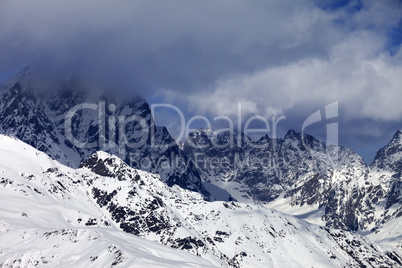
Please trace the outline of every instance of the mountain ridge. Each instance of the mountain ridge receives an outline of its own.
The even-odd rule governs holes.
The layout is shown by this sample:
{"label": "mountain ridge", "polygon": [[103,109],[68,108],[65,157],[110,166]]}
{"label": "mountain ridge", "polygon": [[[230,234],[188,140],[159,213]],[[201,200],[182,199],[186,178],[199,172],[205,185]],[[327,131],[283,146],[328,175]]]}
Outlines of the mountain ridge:
{"label": "mountain ridge", "polygon": [[[148,102],[140,98],[125,99],[102,93],[86,91],[86,87],[73,79],[54,88],[41,89],[29,82],[29,71],[25,70],[0,91],[0,132],[17,138],[50,156],[53,160],[98,175],[102,184],[93,179],[87,182],[90,197],[116,227],[126,232],[145,237],[152,237],[166,245],[185,249],[195,254],[203,254],[215,263],[217,259],[235,267],[246,259],[238,249],[228,252],[223,249],[222,245],[230,246],[238,240],[226,242],[223,227],[227,225],[224,221],[235,216],[225,210],[247,215],[249,208],[245,203],[257,203],[253,210],[259,210],[261,205],[296,216],[295,220],[306,220],[326,227],[322,231],[325,235],[346,237],[353,231],[374,237],[378,241],[387,241],[386,245],[397,250],[402,248],[401,244],[392,240],[391,233],[385,231],[396,226],[402,215],[402,132],[398,130],[390,142],[379,150],[371,165],[367,165],[357,153],[343,146],[328,145],[308,134],[303,135],[291,129],[283,138],[272,139],[267,134],[254,142],[244,133],[232,133],[228,131],[197,130],[189,135],[183,144],[177,144],[166,128],[155,126]],[[211,212],[216,204],[225,220],[219,221],[219,235],[210,233],[207,237],[201,223],[210,224],[209,219],[217,216]],[[148,184],[166,195],[156,195],[141,188],[141,174],[149,179]],[[149,199],[127,204],[128,200],[136,200],[135,188]],[[88,219],[84,222],[96,226],[105,225],[105,218],[94,220]],[[108,183],[106,177],[128,190],[124,192],[113,186],[104,188]],[[176,224],[194,227],[185,230],[185,237],[178,233]],[[203,200],[238,201],[228,203],[208,203]],[[52,183],[57,191],[64,192],[63,186]],[[335,229],[344,230],[344,234],[331,235]],[[179,205],[171,203],[170,199],[180,200]],[[194,192],[179,191],[177,186]],[[287,216],[273,213],[277,219]],[[237,232],[242,232],[240,226],[233,226]],[[265,227],[260,225],[254,227],[266,231]],[[57,171],[49,170],[48,173],[59,175]],[[261,254],[266,254],[269,248],[264,248]],[[129,121],[140,117],[143,121]],[[187,212],[180,212],[181,208],[188,208]],[[143,218],[145,210],[150,218]],[[203,206],[190,205],[193,201]],[[88,147],[79,145],[94,144]],[[274,231],[274,238],[279,235]]]}
{"label": "mountain ridge", "polygon": [[[203,148],[194,148],[185,144],[198,144],[198,137],[205,137],[200,129],[197,135],[190,135],[183,147],[195,162],[199,163],[198,167],[204,181],[217,185],[225,189],[236,199],[250,202],[257,201],[262,201],[270,207],[281,208],[288,212],[297,213],[296,207],[317,206],[315,209],[311,208],[310,212],[323,210],[320,215],[320,219],[312,219],[312,221],[329,227],[355,231],[376,229],[389,220],[395,217],[401,217],[399,212],[402,206],[400,190],[400,172],[399,165],[402,161],[401,131],[397,131],[389,145],[380,150],[377,158],[373,163],[381,161],[393,164],[393,169],[384,170],[381,165],[376,172],[373,165],[367,166],[362,157],[353,151],[342,146],[331,145],[327,146],[322,142],[307,134],[303,136],[293,130],[289,130],[284,138],[272,139],[268,136],[264,136],[260,140],[246,144],[241,147],[228,145],[224,148],[213,146],[211,141],[204,139],[201,143],[210,145]],[[213,159],[218,158],[220,163],[226,158],[232,166],[205,167],[200,154],[206,159]],[[253,167],[248,166],[244,169],[241,164],[236,164],[247,158],[254,159],[259,166]],[[388,210],[393,206],[399,207],[395,212]],[[288,208],[284,207],[283,202],[288,202]],[[387,158],[394,158],[395,164]],[[209,133],[210,138],[217,136]]]}
{"label": "mountain ridge", "polygon": [[[121,98],[121,100],[109,94],[88,91],[76,81],[56,85],[62,88],[47,88],[43,91],[30,84],[28,79],[29,73],[24,71],[24,83],[17,82],[9,88],[3,88],[0,101],[0,133],[12,135],[43,151],[55,159],[69,166],[76,167],[94,152],[100,149],[119,156],[130,165],[159,174],[170,185],[177,184],[185,188],[202,193],[209,200],[210,195],[201,182],[198,172],[194,167],[187,154],[180,149],[165,127],[155,126],[148,103],[144,99],[136,98],[131,99]],[[170,163],[165,160],[174,157],[178,161]]]}
{"label": "mountain ridge", "polygon": [[[326,229],[261,206],[231,202],[206,202],[201,194],[183,189],[178,186],[169,187],[156,175],[130,167],[116,156],[103,152],[96,152],[77,169],[66,167],[30,146],[16,139],[0,135],[0,191],[6,202],[0,203],[0,236],[12,239],[21,249],[17,252],[0,250],[0,263],[39,263],[44,266],[57,267],[61,264],[111,265],[116,267],[131,265],[140,261],[137,256],[143,256],[142,247],[161,248],[137,239],[131,242],[125,233],[138,236],[171,247],[192,253],[194,257],[179,253],[174,259],[170,250],[164,249],[163,257],[168,259],[164,266],[174,265],[185,266],[184,261],[197,267],[211,266],[236,267],[264,267],[268,264],[275,266],[286,263],[287,267],[298,267],[307,265],[360,267],[365,266],[400,266],[402,261],[398,253],[382,248],[363,237],[346,231]],[[151,266],[161,261],[150,256],[145,258],[145,264]],[[38,244],[46,241],[34,255],[30,253]],[[85,250],[80,254],[70,249],[73,245]],[[96,243],[104,247],[103,251],[98,247],[89,251]],[[293,252],[292,257],[288,255],[289,251]],[[204,259],[197,259],[196,254]]]}

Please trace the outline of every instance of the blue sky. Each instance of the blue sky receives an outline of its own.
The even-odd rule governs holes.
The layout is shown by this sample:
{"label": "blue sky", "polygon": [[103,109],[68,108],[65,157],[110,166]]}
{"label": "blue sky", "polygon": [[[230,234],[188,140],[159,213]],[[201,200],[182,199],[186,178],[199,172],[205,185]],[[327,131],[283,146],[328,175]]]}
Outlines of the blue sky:
{"label": "blue sky", "polygon": [[[64,79],[72,74],[81,74],[108,88],[135,95],[142,95],[151,103],[168,103],[176,106],[189,118],[200,115],[210,118],[221,115],[236,117],[237,103],[241,101],[244,118],[257,114],[267,118],[287,116],[278,126],[278,136],[282,136],[291,128],[299,131],[309,115],[338,100],[339,143],[355,150],[370,162],[378,149],[389,141],[397,129],[402,128],[402,50],[402,0],[386,0],[326,1],[322,0],[280,1],[112,1],[15,1],[5,0],[0,3],[0,81],[7,79],[28,63],[48,77]],[[155,116],[158,124],[166,125],[172,134],[177,134],[178,122],[173,112],[160,110]],[[313,135],[325,140],[325,121],[308,128]],[[193,126],[202,126],[202,122],[195,122]]]}

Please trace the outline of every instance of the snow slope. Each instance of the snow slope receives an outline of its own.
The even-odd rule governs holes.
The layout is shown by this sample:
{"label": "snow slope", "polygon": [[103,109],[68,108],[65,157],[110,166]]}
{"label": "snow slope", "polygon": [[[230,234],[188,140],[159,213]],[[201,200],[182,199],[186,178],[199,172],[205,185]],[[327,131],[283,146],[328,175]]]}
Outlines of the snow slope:
{"label": "snow slope", "polygon": [[[266,135],[256,142],[251,141],[244,133],[216,132],[209,129],[201,129],[195,131],[188,136],[183,148],[191,157],[196,165],[206,185],[213,185],[226,191],[236,200],[251,203],[256,202],[263,203],[267,206],[319,225],[347,230],[371,232],[379,229],[388,221],[402,216],[402,131],[397,131],[390,143],[379,151],[372,165],[368,167],[360,156],[350,149],[333,145],[327,146],[322,142],[307,134],[303,135],[290,129],[284,138],[272,139]],[[219,191],[211,191],[212,195],[221,195]]]}
{"label": "snow slope", "polygon": [[[125,267],[129,266],[148,267],[214,267],[211,263],[189,253],[164,246],[124,232],[112,226],[96,205],[92,203],[82,183],[81,174],[73,169],[63,166],[52,160],[44,154],[21,142],[9,137],[0,135],[0,267]],[[99,226],[91,226],[91,219],[100,221]]]}
{"label": "snow slope", "polygon": [[95,152],[101,150],[117,155],[133,167],[159,174],[164,181],[169,185],[175,184],[187,189],[200,192],[208,199],[210,195],[201,182],[200,176],[186,153],[180,149],[165,127],[155,126],[150,107],[144,99],[138,97],[124,96],[119,96],[112,92],[99,89],[93,91],[91,86],[78,79],[71,78],[70,80],[56,83],[34,77],[28,67],[12,78],[4,83],[4,87],[0,92],[0,133],[14,136],[41,151],[60,162],[71,167],[76,167]]}
{"label": "snow slope", "polygon": [[81,164],[80,169],[75,170],[62,165],[28,145],[7,136],[0,136],[0,262],[6,267],[45,265],[50,267],[83,266],[103,267],[109,266],[192,267],[216,266],[245,267],[381,267],[401,267],[401,259],[394,251],[386,250],[356,234],[339,230],[330,230],[261,206],[230,202],[206,202],[202,195],[176,186],[169,187],[156,175],[131,168],[117,157],[103,152],[97,152]]}

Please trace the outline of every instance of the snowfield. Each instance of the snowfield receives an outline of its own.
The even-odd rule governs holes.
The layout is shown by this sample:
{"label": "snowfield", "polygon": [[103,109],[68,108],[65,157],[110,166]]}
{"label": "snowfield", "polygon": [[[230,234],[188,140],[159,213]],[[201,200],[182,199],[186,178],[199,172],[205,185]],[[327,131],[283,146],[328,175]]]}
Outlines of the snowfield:
{"label": "snowfield", "polygon": [[0,135],[0,264],[5,267],[209,267],[401,267],[401,257],[390,248],[384,249],[366,238],[354,233],[340,230],[331,230],[262,206],[232,202],[207,202],[202,195],[176,186],[170,187],[156,175],[130,167],[117,157],[103,152],[98,152],[82,163],[79,169],[73,169],[60,164],[27,144],[8,136]]}
{"label": "snowfield", "polygon": [[[73,169],[63,166],[52,160],[44,154],[23,143],[12,138],[0,135],[0,263],[0,267],[216,267],[207,261],[187,252],[167,247],[124,232],[112,226],[105,220],[101,226],[92,226],[87,223],[92,219],[105,219],[100,210],[91,201],[87,192],[80,179],[82,175]],[[57,169],[57,173],[50,172]]]}

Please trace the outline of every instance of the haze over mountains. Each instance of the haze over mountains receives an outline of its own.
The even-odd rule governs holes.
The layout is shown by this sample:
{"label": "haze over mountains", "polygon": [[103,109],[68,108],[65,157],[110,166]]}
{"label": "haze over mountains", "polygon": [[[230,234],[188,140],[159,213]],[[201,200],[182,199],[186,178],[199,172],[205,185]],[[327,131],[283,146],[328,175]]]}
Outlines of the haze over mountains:
{"label": "haze over mountains", "polygon": [[[186,261],[204,265],[239,267],[283,265],[299,267],[307,265],[332,266],[401,266],[402,234],[400,230],[402,211],[402,131],[397,131],[390,143],[379,151],[373,163],[367,166],[361,157],[351,150],[340,146],[329,146],[309,135],[302,135],[290,129],[284,138],[272,139],[267,135],[254,142],[244,134],[200,129],[189,135],[184,145],[178,145],[165,128],[154,125],[150,107],[142,98],[125,99],[109,93],[89,91],[78,81],[74,79],[50,88],[31,83],[29,69],[24,70],[4,84],[0,92],[0,133],[9,136],[1,136],[0,144],[2,161],[1,187],[4,204],[2,208],[2,236],[26,245],[22,251],[10,250],[2,251],[0,259],[6,267],[19,263],[40,263],[52,266],[74,264],[123,266],[136,261],[136,255],[151,261],[157,256],[169,259],[168,264],[186,266]],[[66,241],[58,246],[70,248],[70,243],[79,243],[80,247],[90,247],[94,237],[101,237],[103,245],[109,244],[107,254],[100,247],[83,256],[73,251],[66,253],[47,248],[31,254],[37,244],[52,237]],[[148,243],[140,253],[133,250],[131,238],[124,232],[168,246],[184,250],[201,257],[206,261],[184,254],[170,259],[171,251],[160,247]],[[299,252],[289,261],[288,251]],[[55,201],[54,209],[46,210]],[[55,229],[50,234],[45,228]],[[82,200],[86,200],[83,206],[78,206]]]}
{"label": "haze over mountains", "polygon": [[[89,157],[94,151],[103,150],[119,156],[128,163],[144,167],[149,171],[159,173],[166,182],[170,185],[176,184],[189,189],[201,192],[208,198],[208,194],[200,181],[199,174],[193,167],[186,154],[180,149],[164,127],[159,127],[154,124],[149,107],[145,100],[138,98],[127,99],[99,91],[90,91],[74,79],[57,85],[51,89],[47,84],[45,88],[32,88],[29,66],[5,84],[12,86],[1,92],[0,117],[0,129],[3,133],[13,135],[61,162],[72,167],[77,167],[81,162]],[[162,165],[165,159],[176,158],[180,160],[175,166],[171,165],[167,169]],[[180,165],[189,165],[188,169],[180,168]],[[141,122],[130,119],[134,117],[140,118]],[[124,118],[124,122],[118,122],[119,118]],[[66,124],[70,125],[66,129]]]}
{"label": "haze over mountains", "polygon": [[0,0],[0,267],[343,267],[402,267],[402,0],[288,0],[266,1],[222,0],[217,1],[81,0],[56,1]]}

